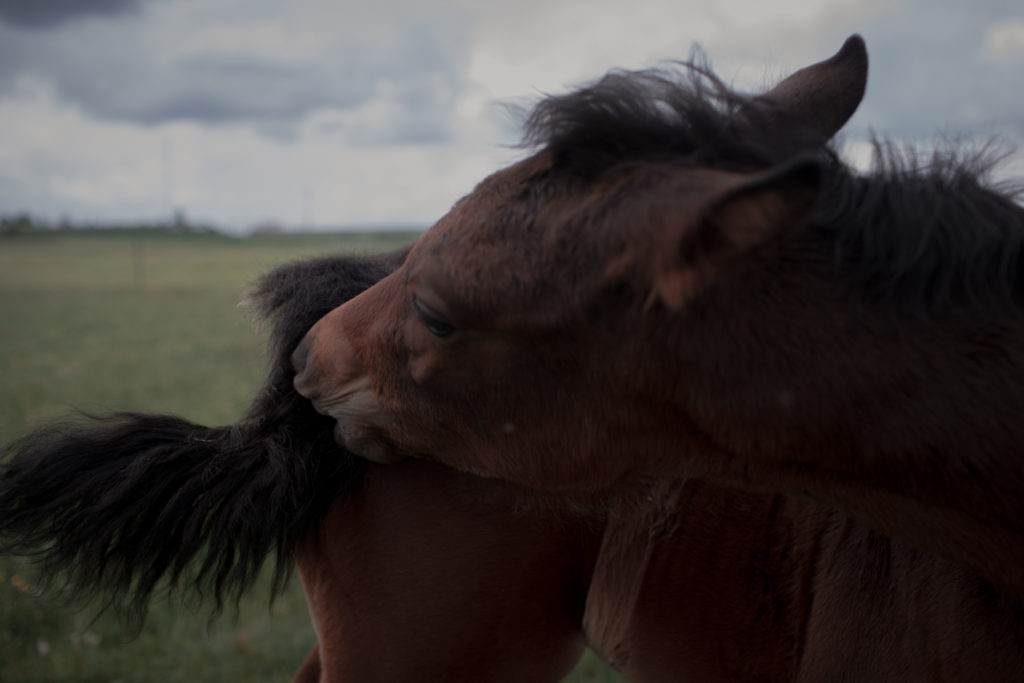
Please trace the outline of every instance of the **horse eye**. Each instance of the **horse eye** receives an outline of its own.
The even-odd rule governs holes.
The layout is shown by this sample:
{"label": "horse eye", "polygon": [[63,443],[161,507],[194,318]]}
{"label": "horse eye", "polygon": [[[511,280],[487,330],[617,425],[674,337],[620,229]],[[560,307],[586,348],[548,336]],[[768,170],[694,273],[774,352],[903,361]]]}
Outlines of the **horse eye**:
{"label": "horse eye", "polygon": [[437,337],[445,337],[451,334],[456,330],[455,326],[445,320],[420,301],[417,297],[413,297],[413,304],[421,321],[428,330]]}

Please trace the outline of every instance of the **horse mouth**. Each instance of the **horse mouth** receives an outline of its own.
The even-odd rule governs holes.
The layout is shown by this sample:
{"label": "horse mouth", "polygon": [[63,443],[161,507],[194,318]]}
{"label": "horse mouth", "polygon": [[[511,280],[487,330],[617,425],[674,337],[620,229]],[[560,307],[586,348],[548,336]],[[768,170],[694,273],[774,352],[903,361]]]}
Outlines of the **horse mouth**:
{"label": "horse mouth", "polygon": [[392,464],[402,460],[406,457],[389,446],[373,427],[365,423],[365,418],[377,413],[377,402],[368,377],[357,362],[336,369],[333,375],[324,373],[317,363],[314,353],[315,337],[311,331],[299,344],[294,351],[291,360],[294,371],[293,386],[297,393],[309,400],[316,411],[335,420],[335,425],[333,433],[335,442],[352,454],[379,464]]}
{"label": "horse mouth", "polygon": [[326,402],[313,400],[312,404],[319,414],[335,419],[333,434],[336,444],[354,455],[378,464],[387,465],[403,461],[406,456],[390,446],[373,427],[361,423],[359,419],[348,407],[348,402],[343,400]]}
{"label": "horse mouth", "polygon": [[384,442],[371,428],[361,425],[355,411],[351,409],[350,403],[365,403],[366,399],[357,394],[350,394],[340,398],[329,400],[314,398],[309,399],[312,406],[320,414],[335,420],[333,434],[335,442],[340,446],[355,455],[379,464],[392,464],[403,460],[406,456],[398,454],[394,449],[387,446]]}

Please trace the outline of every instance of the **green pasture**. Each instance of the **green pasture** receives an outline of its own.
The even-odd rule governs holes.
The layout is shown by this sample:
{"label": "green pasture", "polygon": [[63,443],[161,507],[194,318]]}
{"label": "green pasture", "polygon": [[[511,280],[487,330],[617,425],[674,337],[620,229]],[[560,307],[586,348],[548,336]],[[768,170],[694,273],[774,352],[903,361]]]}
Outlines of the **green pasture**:
{"label": "green pasture", "polygon": [[[93,413],[128,409],[174,413],[207,425],[237,421],[262,379],[264,337],[238,305],[249,282],[275,265],[294,258],[341,252],[371,253],[401,246],[414,236],[394,233],[256,236],[242,239],[213,234],[181,234],[81,230],[0,237],[0,443],[6,443],[33,428],[82,410]],[[156,598],[137,637],[113,614],[96,615],[95,609],[63,607],[53,595],[40,594],[31,564],[20,558],[0,557],[0,681],[20,682],[287,682],[315,641],[298,579],[269,607],[268,582],[263,582],[238,608],[212,621],[205,606],[173,598]],[[623,681],[589,653],[566,681]]]}

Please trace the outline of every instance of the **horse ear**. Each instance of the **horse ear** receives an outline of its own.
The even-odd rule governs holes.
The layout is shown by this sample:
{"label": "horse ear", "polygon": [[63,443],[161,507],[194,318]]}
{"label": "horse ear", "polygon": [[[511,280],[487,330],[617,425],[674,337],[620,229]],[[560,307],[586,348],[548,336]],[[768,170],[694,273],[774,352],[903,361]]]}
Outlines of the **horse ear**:
{"label": "horse ear", "polygon": [[739,257],[801,225],[814,206],[820,189],[822,172],[820,163],[811,158],[794,161],[761,173],[724,179],[710,199],[697,210],[695,222],[687,221],[668,238],[673,241],[660,250],[661,267],[656,267],[652,297],[660,299],[671,309],[678,310],[686,303],[701,280],[713,274],[722,264]]}
{"label": "horse ear", "polygon": [[813,136],[815,143],[824,143],[833,137],[856,111],[865,93],[868,71],[868,58],[864,40],[858,35],[851,35],[833,57],[799,70],[753,101],[762,105],[759,110],[777,125],[801,130]]}

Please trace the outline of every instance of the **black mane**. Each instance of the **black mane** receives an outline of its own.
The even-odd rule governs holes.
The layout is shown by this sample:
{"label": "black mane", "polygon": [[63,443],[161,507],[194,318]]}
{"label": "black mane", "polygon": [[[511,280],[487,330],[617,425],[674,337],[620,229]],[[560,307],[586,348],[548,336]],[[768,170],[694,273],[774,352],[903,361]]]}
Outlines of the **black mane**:
{"label": "black mane", "polygon": [[966,305],[1017,311],[1024,301],[1024,209],[1014,201],[1020,192],[990,184],[988,179],[1005,154],[992,145],[975,148],[946,142],[926,155],[876,139],[872,169],[864,174],[837,166],[821,197],[811,226],[834,239],[837,265],[850,268],[855,288],[871,299],[894,304],[905,310],[927,313],[954,299]]}
{"label": "black mane", "polygon": [[753,171],[785,162],[798,154],[818,151],[831,158],[832,150],[817,144],[817,136],[795,128],[779,136],[777,120],[784,117],[773,100],[732,90],[712,72],[699,51],[688,62],[676,62],[670,67],[637,71],[612,71],[600,79],[573,92],[542,99],[527,116],[520,145],[526,148],[543,148],[552,152],[556,169],[592,178],[623,164],[666,162],[736,171]]}
{"label": "black mane", "polygon": [[242,422],[210,428],[168,415],[127,413],[43,428],[0,450],[0,552],[35,556],[46,580],[65,583],[76,601],[100,596],[106,605],[125,609],[139,627],[151,595],[158,586],[185,587],[213,597],[218,611],[226,599],[236,602],[252,584],[268,556],[275,555],[272,594],[278,593],[290,575],[294,544],[317,528],[328,508],[363,472],[363,462],[334,444],[332,419],[321,416],[292,386],[291,350],[320,317],[381,279],[400,263],[403,252],[375,257],[325,258],[282,266],[259,280],[249,299],[258,319],[271,322],[269,377]]}
{"label": "black mane", "polygon": [[[299,261],[281,266],[263,276],[254,284],[244,302],[251,310],[257,322],[272,323],[268,343],[270,362],[266,391],[275,392],[274,386],[294,394],[291,384],[294,373],[290,359],[292,352],[311,327],[322,317],[338,306],[367,289],[399,266],[408,252],[409,246],[388,253],[367,257],[336,256]],[[263,412],[259,397],[254,403],[250,413],[258,415]]]}
{"label": "black mane", "polygon": [[667,68],[638,71],[615,71],[573,92],[541,100],[526,118],[521,146],[550,151],[554,172],[587,182],[615,169],[640,164],[671,164],[745,172],[761,170],[805,156],[820,160],[825,181],[811,226],[834,241],[838,268],[848,268],[856,285],[872,297],[908,304],[923,310],[962,295],[971,301],[1019,301],[1024,288],[1024,211],[1016,202],[1022,191],[992,185],[987,180],[1003,155],[994,144],[977,149],[952,143],[943,143],[928,155],[876,140],[873,170],[864,174],[848,166],[831,144],[821,144],[809,132],[779,126],[780,115],[769,98],[737,92],[720,80],[699,56]]}

